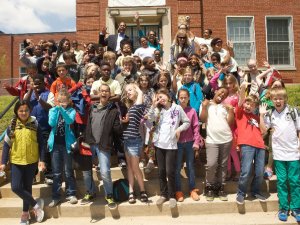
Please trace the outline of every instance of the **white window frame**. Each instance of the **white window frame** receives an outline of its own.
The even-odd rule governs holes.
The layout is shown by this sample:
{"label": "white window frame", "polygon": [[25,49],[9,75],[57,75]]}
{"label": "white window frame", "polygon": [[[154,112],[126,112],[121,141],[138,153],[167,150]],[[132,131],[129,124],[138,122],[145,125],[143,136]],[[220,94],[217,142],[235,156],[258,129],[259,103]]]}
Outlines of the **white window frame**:
{"label": "white window frame", "polygon": [[[243,41],[239,42],[230,40],[233,44],[236,43],[250,43],[251,45],[251,50],[250,48],[251,54],[249,57],[249,58],[256,59],[256,50],[255,33],[255,29],[254,16],[238,16],[228,15],[230,16],[226,16],[226,37],[228,41],[229,39],[229,26],[228,28],[229,23],[228,19],[237,19],[241,18],[242,19],[244,18],[249,19],[251,20],[250,33],[250,41]],[[246,64],[241,64],[238,62],[240,67],[247,68],[247,61]]]}
{"label": "white window frame", "polygon": [[[289,15],[267,15],[265,18],[265,25],[266,43],[266,53],[267,59],[269,59],[268,52],[268,46],[267,21],[269,18],[272,19],[288,19],[289,24],[288,26],[289,38],[290,56],[290,63],[289,65],[285,64],[279,65],[274,65],[277,69],[286,70],[296,70],[295,63],[294,43],[293,22],[293,16]],[[275,42],[279,42],[281,41],[277,41]],[[285,40],[284,42],[286,42]]]}
{"label": "white window frame", "polygon": [[[27,75],[26,68],[27,67],[22,66],[20,67],[19,68],[19,76],[22,77]],[[26,70],[24,71],[26,72],[22,72],[22,69]]]}
{"label": "white window frame", "polygon": [[21,53],[24,49],[24,43],[22,42],[23,43],[19,43],[19,53]]}

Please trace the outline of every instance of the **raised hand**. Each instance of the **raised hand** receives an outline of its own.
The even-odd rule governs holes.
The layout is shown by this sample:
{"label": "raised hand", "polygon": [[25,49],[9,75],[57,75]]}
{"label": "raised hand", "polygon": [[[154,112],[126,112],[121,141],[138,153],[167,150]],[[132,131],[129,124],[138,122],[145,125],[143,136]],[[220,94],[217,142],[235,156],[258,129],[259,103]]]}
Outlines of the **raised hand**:
{"label": "raised hand", "polygon": [[267,107],[268,107],[266,103],[262,103],[259,107],[259,113],[262,115],[264,115],[268,112]]}

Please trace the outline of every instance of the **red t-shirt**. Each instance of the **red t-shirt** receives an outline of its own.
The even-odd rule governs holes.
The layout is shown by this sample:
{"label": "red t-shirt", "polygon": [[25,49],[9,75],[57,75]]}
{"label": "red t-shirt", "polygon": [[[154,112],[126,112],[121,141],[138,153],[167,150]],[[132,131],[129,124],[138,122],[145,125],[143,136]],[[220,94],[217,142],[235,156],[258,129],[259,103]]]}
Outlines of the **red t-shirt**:
{"label": "red t-shirt", "polygon": [[261,132],[259,126],[259,116],[255,115],[251,113],[245,113],[242,107],[237,107],[236,110],[235,114],[237,127],[237,144],[240,145],[247,145],[252,146],[258,148],[265,149],[265,147]]}

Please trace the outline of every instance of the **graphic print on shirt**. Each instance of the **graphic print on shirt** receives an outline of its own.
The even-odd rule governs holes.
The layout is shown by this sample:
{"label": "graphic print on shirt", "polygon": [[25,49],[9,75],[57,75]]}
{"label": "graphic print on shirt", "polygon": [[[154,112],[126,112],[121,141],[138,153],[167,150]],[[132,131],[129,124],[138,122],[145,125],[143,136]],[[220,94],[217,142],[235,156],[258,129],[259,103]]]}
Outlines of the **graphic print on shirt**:
{"label": "graphic print on shirt", "polygon": [[248,120],[248,124],[253,125],[251,126],[255,126],[259,128],[259,124],[258,121],[253,118],[251,118]]}

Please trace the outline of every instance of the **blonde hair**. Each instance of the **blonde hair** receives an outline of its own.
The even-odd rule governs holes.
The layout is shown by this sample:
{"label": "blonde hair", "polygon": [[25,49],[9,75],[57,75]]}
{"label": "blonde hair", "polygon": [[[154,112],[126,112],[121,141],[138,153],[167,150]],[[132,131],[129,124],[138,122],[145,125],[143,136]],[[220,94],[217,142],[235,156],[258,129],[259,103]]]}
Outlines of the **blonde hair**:
{"label": "blonde hair", "polygon": [[250,95],[245,98],[245,102],[254,103],[256,107],[259,106],[259,99],[256,95],[252,94]]}
{"label": "blonde hair", "polygon": [[103,56],[103,60],[105,61],[111,59],[117,60],[116,59],[116,54],[115,53],[111,51],[108,51],[104,53]]}
{"label": "blonde hair", "polygon": [[285,102],[286,102],[288,98],[286,89],[285,88],[281,88],[277,87],[275,88],[271,88],[270,91],[270,98],[272,99],[273,97],[282,96],[284,98]]}
{"label": "blonde hair", "polygon": [[[124,101],[123,101],[126,106],[128,109],[133,106],[135,101],[130,99],[128,97],[124,98]],[[137,91],[136,91],[133,83],[131,83],[127,85],[126,84],[125,93],[127,96],[127,90],[130,86],[131,87],[135,90],[137,96]]]}
{"label": "blonde hair", "polygon": [[237,80],[235,76],[231,74],[227,74],[229,75],[226,75],[222,83],[222,86],[226,87],[225,86],[225,82],[227,81],[231,81],[234,85],[233,89],[236,94],[239,90],[239,85]]}
{"label": "blonde hair", "polygon": [[134,65],[134,58],[130,56],[127,56],[123,58],[122,62],[123,66],[125,63],[132,63],[130,64]]}

